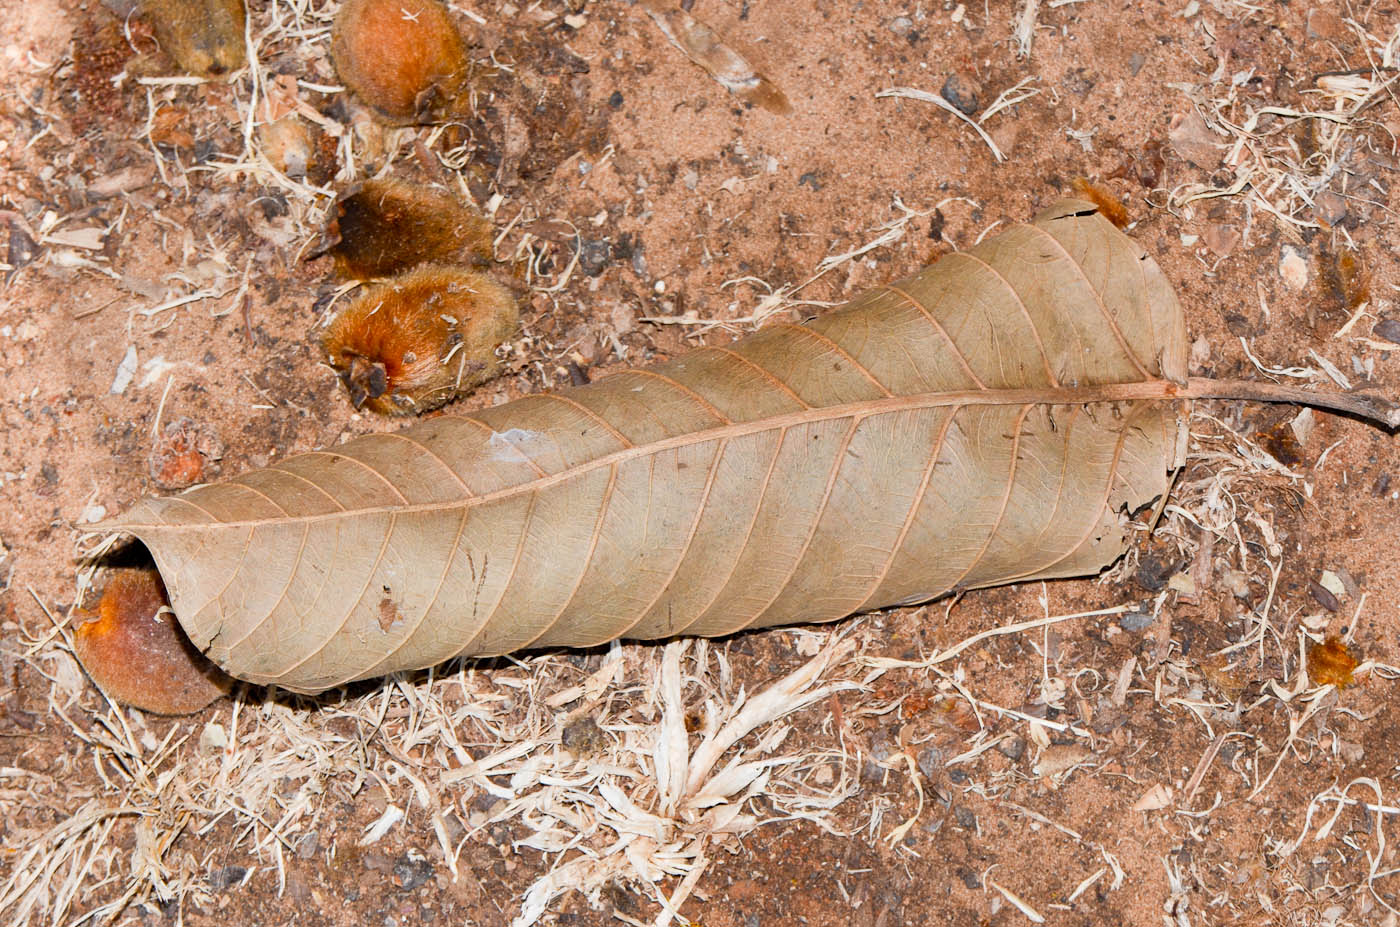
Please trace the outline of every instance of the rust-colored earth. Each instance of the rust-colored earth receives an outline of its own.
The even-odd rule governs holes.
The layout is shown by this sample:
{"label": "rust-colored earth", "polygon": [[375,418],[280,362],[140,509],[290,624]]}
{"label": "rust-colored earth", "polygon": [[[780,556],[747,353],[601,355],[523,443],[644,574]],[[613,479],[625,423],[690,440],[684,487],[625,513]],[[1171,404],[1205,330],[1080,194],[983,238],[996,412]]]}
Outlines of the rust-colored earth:
{"label": "rust-colored earth", "polygon": [[[249,81],[171,82],[145,25],[108,5],[34,0],[11,9],[0,28],[0,259],[0,676],[0,923],[71,923],[96,912],[122,923],[509,924],[531,885],[578,848],[538,850],[529,824],[467,774],[510,733],[484,722],[458,730],[469,756],[438,762],[433,706],[468,712],[478,698],[501,718],[563,718],[569,706],[546,701],[603,666],[603,652],[454,668],[455,679],[381,682],[317,703],[244,692],[185,719],[114,713],[64,649],[85,526],[166,485],[210,479],[396,423],[357,415],[319,351],[319,323],[342,301],[329,257],[305,258],[331,196],[371,171],[419,181],[461,180],[500,234],[495,271],[521,294],[523,327],[508,354],[509,372],[460,402],[472,408],[738,335],[772,292],[805,284],[825,258],[888,239],[786,296],[776,317],[800,319],[975,241],[1088,183],[1126,206],[1130,230],[1174,281],[1188,315],[1193,373],[1400,393],[1395,221],[1400,115],[1392,90],[1397,12],[1382,5],[1212,2],[913,4],[697,0],[689,10],[735,45],[792,103],[784,116],[734,98],[669,44],[641,6],[573,0],[455,5],[480,76],[476,114],[445,130],[395,136],[339,92],[327,57],[333,4],[252,3],[261,88],[254,123],[303,114],[309,163],[288,183],[285,163],[244,161]],[[1395,437],[1352,420],[1288,408],[1202,402],[1192,423],[1192,456],[1155,531],[1105,578],[994,590],[845,623],[867,659],[910,663],[796,713],[782,751],[816,758],[804,770],[816,790],[843,768],[854,777],[849,799],[802,820],[759,793],[746,807],[765,824],[716,848],[679,915],[705,927],[1022,923],[1033,913],[1054,924],[1393,924],[1400,908],[1400,738],[1395,697],[1400,656],[1400,546],[1393,541],[1400,463]],[[811,630],[778,630],[724,641],[735,690],[758,691],[809,658]],[[661,911],[654,891],[625,879],[592,898],[567,893],[548,906],[543,924],[652,923]],[[1302,675],[1309,651],[1332,637],[1362,663],[1345,689],[1316,689]],[[1133,609],[991,638],[932,668],[919,661],[991,626],[1123,605]],[[266,783],[238,746],[275,729],[304,772]],[[630,649],[609,710],[646,717],[648,651]],[[989,139],[933,103],[876,95],[895,86],[926,90],[971,113]],[[566,726],[561,748],[591,756],[619,733]],[[405,815],[372,842],[365,833],[391,806]],[[437,819],[416,799],[416,780],[439,801]],[[138,792],[151,814],[119,812]],[[233,810],[240,788],[263,804]]]}

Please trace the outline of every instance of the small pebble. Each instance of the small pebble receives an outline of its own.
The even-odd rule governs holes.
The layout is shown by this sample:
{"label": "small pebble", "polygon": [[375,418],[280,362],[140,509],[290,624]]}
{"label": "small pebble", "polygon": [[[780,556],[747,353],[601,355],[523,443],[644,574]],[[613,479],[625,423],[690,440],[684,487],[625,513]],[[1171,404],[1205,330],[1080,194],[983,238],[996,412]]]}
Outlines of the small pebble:
{"label": "small pebble", "polygon": [[1346,217],[1348,206],[1346,199],[1332,191],[1328,190],[1321,193],[1315,197],[1313,212],[1317,219],[1329,226],[1336,226]]}
{"label": "small pebble", "polygon": [[1212,169],[1219,164],[1221,156],[1220,138],[1214,134],[1198,111],[1194,107],[1173,115],[1169,123],[1168,138],[1171,149],[1179,156],[1204,169]]}
{"label": "small pebble", "polygon": [[582,243],[579,258],[579,268],[586,276],[596,277],[602,274],[611,261],[611,245],[606,239],[585,239]]}
{"label": "small pebble", "polygon": [[913,22],[908,16],[897,16],[890,21],[888,27],[892,33],[898,36],[906,36],[913,30]]}
{"label": "small pebble", "polygon": [[1378,322],[1371,331],[1375,336],[1391,343],[1400,344],[1400,319],[1386,318]]}
{"label": "small pebble", "polygon": [[1126,632],[1139,632],[1151,626],[1155,620],[1151,614],[1139,612],[1130,612],[1123,615],[1119,622],[1119,626]]}
{"label": "small pebble", "polygon": [[402,891],[411,891],[426,883],[432,876],[432,866],[430,862],[416,851],[411,850],[395,861],[392,872],[393,881]]}
{"label": "small pebble", "polygon": [[109,394],[118,395],[124,393],[134,378],[138,365],[138,356],[134,346],[129,345],[118,367]]}
{"label": "small pebble", "polygon": [[1309,275],[1308,260],[1303,251],[1291,244],[1283,244],[1280,251],[1279,273],[1284,283],[1291,289],[1299,292],[1307,286]]}
{"label": "small pebble", "polygon": [[980,109],[980,86],[968,75],[956,72],[949,75],[940,91],[940,95],[957,109],[966,115],[972,115]]}
{"label": "small pebble", "polygon": [[1232,225],[1212,222],[1207,225],[1202,236],[1203,242],[1217,257],[1228,257],[1234,250],[1241,240],[1240,233]]}
{"label": "small pebble", "polygon": [[1026,744],[1025,740],[1018,735],[1000,740],[994,749],[1014,762],[1018,762],[1024,755]]}
{"label": "small pebble", "polygon": [[207,881],[214,890],[222,890],[237,886],[244,880],[248,872],[247,867],[232,865],[213,870],[207,877]]}
{"label": "small pebble", "polygon": [[610,320],[617,335],[625,335],[635,330],[637,326],[636,314],[632,307],[625,304],[618,304],[610,311]]}
{"label": "small pebble", "polygon": [[320,837],[318,830],[312,830],[303,836],[296,846],[296,855],[298,859],[307,860],[313,858],[319,849]]}
{"label": "small pebble", "polygon": [[1309,38],[1320,39],[1331,42],[1343,42],[1352,38],[1343,18],[1336,13],[1322,9],[1313,9],[1308,13],[1307,24],[1307,33]]}
{"label": "small pebble", "polygon": [[917,760],[918,769],[927,779],[932,779],[942,767],[944,760],[943,752],[935,747],[929,747],[920,751]]}

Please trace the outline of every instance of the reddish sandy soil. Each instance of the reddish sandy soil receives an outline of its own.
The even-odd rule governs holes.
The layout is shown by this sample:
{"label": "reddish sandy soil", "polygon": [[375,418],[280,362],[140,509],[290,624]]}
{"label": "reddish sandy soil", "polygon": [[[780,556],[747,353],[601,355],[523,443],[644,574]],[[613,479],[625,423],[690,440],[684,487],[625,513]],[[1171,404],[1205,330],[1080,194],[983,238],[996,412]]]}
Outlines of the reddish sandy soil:
{"label": "reddish sandy soil", "polygon": [[[596,373],[725,340],[744,328],[649,323],[650,318],[732,321],[749,315],[770,288],[803,284],[824,257],[854,250],[911,209],[903,235],[807,285],[783,316],[798,319],[1035,213],[1087,178],[1126,205],[1132,233],[1160,263],[1185,305],[1196,373],[1257,378],[1240,341],[1266,366],[1335,367],[1352,385],[1400,396],[1393,310],[1397,106],[1384,91],[1346,126],[1299,118],[1271,140],[1309,183],[1337,163],[1288,223],[1238,193],[1182,204],[1184,185],[1229,189],[1241,171],[1222,162],[1232,138],[1180,130],[1182,117],[1232,93],[1235,126],[1260,107],[1333,111],[1316,76],[1375,64],[1400,19],[1393,4],[1092,1],[1040,6],[1030,57],[1017,56],[1011,28],[1022,4],[698,0],[691,11],[733,41],[792,101],[783,116],[738,101],[670,46],[639,5],[556,0],[520,7],[460,2],[476,61],[511,64],[483,82],[476,120],[399,155],[395,177],[440,179],[436,155],[460,145],[467,185],[482,206],[499,193],[497,271],[524,295],[510,372],[461,402],[470,409],[569,381],[568,362]],[[796,716],[795,744],[862,753],[859,791],[830,817],[845,837],[798,820],[767,824],[718,854],[681,913],[704,927],[1024,923],[1011,894],[1056,924],[1393,924],[1400,891],[1397,682],[1376,671],[1321,700],[1258,795],[1306,704],[1286,697],[1298,677],[1299,631],[1345,636],[1360,659],[1400,665],[1400,547],[1393,542],[1400,453],[1391,434],[1324,413],[1301,442],[1287,426],[1298,409],[1204,402],[1193,422],[1193,460],[1177,482],[1183,511],[1205,512],[1211,475],[1229,467],[1233,527],[1199,558],[1203,533],[1178,511],[1108,579],[1011,588],[863,619],[877,655],[911,660],[997,624],[1166,597],[1153,623],[1104,616],[986,641],[947,666],[978,699],[1088,732],[1034,739],[1024,719],[988,715],[998,746],[955,764],[979,721],[936,691],[928,670],[888,672],[871,693],[822,702]],[[314,327],[340,284],[327,258],[305,259],[310,217],[296,195],[253,176],[196,169],[243,147],[235,94],[225,84],[141,85],[134,76],[166,73],[134,25],[135,54],[107,5],[20,3],[0,25],[0,208],[9,212],[8,263],[0,304],[0,880],[28,846],[90,801],[120,794],[118,766],[94,761],[110,709],[61,652],[53,632],[73,601],[81,526],[157,490],[153,428],[182,420],[221,449],[202,476],[213,479],[393,423],[357,416],[318,351]],[[464,844],[455,882],[423,819],[411,818],[367,849],[354,841],[391,798],[383,781],[327,801],[310,840],[286,851],[286,885],[244,839],[245,821],[195,819],[165,852],[205,890],[127,906],[118,923],[505,924],[554,857],[521,847],[518,821],[479,832]],[[956,74],[980,111],[1022,79],[1040,93],[986,120],[1004,162],[965,124],[927,102],[874,96],[899,85],[937,92]],[[64,921],[73,921],[128,890],[139,826],[120,818]],[[803,662],[791,631],[773,631],[729,641],[737,678],[756,688]],[[577,925],[656,918],[655,899],[620,885],[593,907],[576,894],[556,901],[544,922]],[[265,69],[333,86],[322,33],[312,48],[272,41]],[[227,699],[192,718],[145,720],[155,741],[185,739],[160,766],[177,770],[207,721],[229,719]],[[1266,608],[1273,628],[1258,656],[1224,672],[1214,654],[1251,633]],[[1312,798],[1361,777],[1373,779],[1386,813]],[[350,122],[354,101],[303,87],[297,96],[330,121]],[[1235,434],[1256,443],[1297,475],[1242,464]],[[882,839],[918,805],[911,765],[925,802],[919,821],[896,846]],[[581,234],[581,261],[560,291],[545,292],[577,247],[568,222]],[[1037,701],[1045,674],[1072,681],[1054,708]],[[402,761],[367,736],[363,761],[372,770]],[[129,348],[140,365],[122,393],[110,390]],[[541,279],[528,280],[516,250],[526,231]],[[326,184],[343,165],[327,145],[316,149]],[[1156,785],[1173,790],[1163,807],[1133,808]],[[1126,698],[1111,697],[1121,668],[1137,660]],[[276,10],[254,0],[254,28],[265,28]],[[77,246],[59,233],[92,228],[102,234]],[[1376,790],[1356,784],[1347,796],[1377,804]],[[1290,254],[1299,262],[1295,287],[1280,272]],[[145,312],[207,289],[217,296]],[[906,696],[885,715],[859,712]],[[166,113],[145,136],[150,105]],[[1286,180],[1263,194],[1281,203]]]}

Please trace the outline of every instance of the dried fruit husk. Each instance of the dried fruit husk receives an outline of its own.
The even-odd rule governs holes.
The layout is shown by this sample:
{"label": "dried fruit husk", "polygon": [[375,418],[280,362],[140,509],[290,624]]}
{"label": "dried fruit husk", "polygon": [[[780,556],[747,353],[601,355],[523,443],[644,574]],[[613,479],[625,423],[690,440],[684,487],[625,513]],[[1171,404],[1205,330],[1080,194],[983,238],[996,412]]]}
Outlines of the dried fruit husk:
{"label": "dried fruit husk", "polygon": [[436,0],[348,0],[340,9],[333,28],[331,54],[339,78],[363,101],[388,122],[405,124],[433,122],[454,114],[469,85],[470,66],[462,38],[447,8]]}
{"label": "dried fruit husk", "polygon": [[339,273],[350,278],[364,280],[386,277],[429,263],[454,264],[483,267],[490,263],[493,251],[491,224],[456,196],[441,188],[376,178],[350,188],[337,202],[335,215],[325,231],[321,253],[331,253]]}
{"label": "dried fruit husk", "polygon": [[106,694],[119,703],[157,714],[174,715],[196,712],[229,691],[234,681],[210,662],[188,639],[170,608],[162,579],[154,568],[118,570],[110,579],[95,613],[81,609],[73,640],[75,653],[87,672]]}
{"label": "dried fruit husk", "polygon": [[386,415],[406,415],[432,410],[463,394],[495,375],[500,366],[494,350],[512,334],[519,318],[515,301],[504,287],[479,272],[437,265],[423,268],[369,288],[329,324],[323,343],[329,363],[337,370],[355,406]]}
{"label": "dried fruit husk", "polygon": [[244,0],[142,0],[141,10],[150,21],[161,49],[182,70],[195,76],[216,76],[231,73],[246,64],[246,11]]}

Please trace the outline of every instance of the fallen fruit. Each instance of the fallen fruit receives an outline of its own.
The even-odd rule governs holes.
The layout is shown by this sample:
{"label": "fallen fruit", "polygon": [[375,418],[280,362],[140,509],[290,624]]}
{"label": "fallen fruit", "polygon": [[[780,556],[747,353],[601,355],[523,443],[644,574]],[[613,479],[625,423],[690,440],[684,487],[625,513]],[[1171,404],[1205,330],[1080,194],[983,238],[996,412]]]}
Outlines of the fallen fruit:
{"label": "fallen fruit", "polygon": [[151,24],[161,49],[182,70],[194,76],[217,76],[227,74],[244,66],[246,62],[246,11],[244,0],[141,0],[141,10]]}
{"label": "fallen fruit", "polygon": [[519,317],[515,301],[505,288],[481,273],[455,268],[432,265],[370,287],[330,322],[322,343],[329,363],[339,373],[354,405],[387,415],[415,414],[437,408],[494,376],[500,366],[494,350],[512,335]]}
{"label": "fallen fruit", "polygon": [[420,265],[431,263],[483,266],[491,260],[493,249],[491,224],[448,190],[378,178],[352,188],[336,204],[335,213],[325,233],[325,251],[334,257],[337,271],[346,277],[363,280],[390,276]]}
{"label": "fallen fruit", "polygon": [[194,713],[230,690],[234,681],[205,658],[186,637],[168,603],[164,585],[156,569],[119,569],[108,582],[95,613],[82,611],[72,641],[78,659],[97,685],[114,701],[152,713],[168,715]]}
{"label": "fallen fruit", "polygon": [[462,38],[447,8],[437,0],[347,0],[337,14],[332,33],[331,55],[339,77],[362,101],[390,121],[398,123],[430,122],[452,114],[467,89],[470,68]]}

